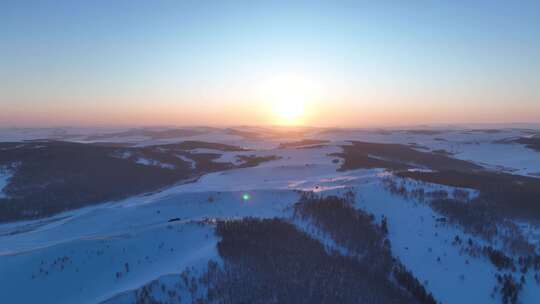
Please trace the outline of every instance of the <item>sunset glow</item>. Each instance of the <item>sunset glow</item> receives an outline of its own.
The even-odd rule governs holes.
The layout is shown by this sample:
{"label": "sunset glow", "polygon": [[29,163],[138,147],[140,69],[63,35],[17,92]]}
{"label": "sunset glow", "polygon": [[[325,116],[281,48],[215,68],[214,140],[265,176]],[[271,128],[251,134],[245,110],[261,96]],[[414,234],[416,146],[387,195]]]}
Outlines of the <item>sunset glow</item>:
{"label": "sunset glow", "polygon": [[284,98],[277,101],[275,105],[275,110],[277,118],[277,123],[280,124],[293,125],[302,123],[302,116],[304,113],[304,102],[301,97],[295,96],[284,97]]}
{"label": "sunset glow", "polygon": [[25,5],[16,1],[0,8],[0,34],[6,47],[0,48],[0,126],[112,125],[301,125],[358,127],[428,123],[499,123],[540,121],[540,15],[538,0],[517,3],[476,1],[464,6],[448,1],[437,5],[420,2],[402,3],[309,1],[254,3],[250,1],[220,1],[216,3],[154,1],[131,3],[103,3],[64,1],[60,4],[40,0],[40,5]]}
{"label": "sunset glow", "polygon": [[301,125],[306,123],[306,119],[309,112],[316,112],[316,103],[321,97],[321,89],[306,77],[297,75],[291,73],[270,78],[266,80],[261,84],[261,88],[259,92],[260,97],[266,104],[273,116],[271,119],[272,123],[278,125]]}

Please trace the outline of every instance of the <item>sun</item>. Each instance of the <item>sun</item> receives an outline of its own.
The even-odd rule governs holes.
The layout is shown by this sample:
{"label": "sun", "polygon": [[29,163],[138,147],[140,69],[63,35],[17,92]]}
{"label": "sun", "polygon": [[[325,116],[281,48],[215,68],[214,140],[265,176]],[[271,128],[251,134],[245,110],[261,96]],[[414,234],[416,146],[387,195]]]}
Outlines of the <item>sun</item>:
{"label": "sun", "polygon": [[307,78],[296,75],[289,74],[276,76],[269,79],[265,82],[261,95],[267,106],[271,121],[275,124],[292,126],[305,124],[310,112],[312,112],[315,104],[317,90],[316,90],[311,82]]}
{"label": "sun", "polygon": [[301,124],[305,114],[305,101],[303,97],[297,95],[291,94],[287,96],[278,97],[274,103],[273,108],[278,123],[288,125]]}

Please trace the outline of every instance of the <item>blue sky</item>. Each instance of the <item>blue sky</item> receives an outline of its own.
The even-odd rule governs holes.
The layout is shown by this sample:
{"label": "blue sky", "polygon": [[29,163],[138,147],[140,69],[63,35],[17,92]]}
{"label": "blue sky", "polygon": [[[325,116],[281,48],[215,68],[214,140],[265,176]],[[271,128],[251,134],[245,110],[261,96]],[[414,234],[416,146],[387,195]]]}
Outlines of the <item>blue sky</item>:
{"label": "blue sky", "polygon": [[127,124],[254,124],[275,122],[266,105],[273,103],[257,88],[271,79],[293,75],[310,83],[307,106],[313,110],[304,122],[315,125],[365,125],[422,123],[540,121],[540,1],[1,1],[0,9],[0,125]]}

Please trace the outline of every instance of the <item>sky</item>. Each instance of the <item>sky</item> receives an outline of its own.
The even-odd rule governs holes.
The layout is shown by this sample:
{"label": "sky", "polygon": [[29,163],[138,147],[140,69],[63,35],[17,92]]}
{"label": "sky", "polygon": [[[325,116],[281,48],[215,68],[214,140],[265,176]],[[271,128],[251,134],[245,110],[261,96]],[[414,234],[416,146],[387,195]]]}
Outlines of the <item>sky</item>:
{"label": "sky", "polygon": [[49,1],[1,0],[0,5],[0,126],[181,125],[254,125],[291,124],[338,127],[452,123],[485,123],[540,122],[540,1],[457,0],[447,1],[179,1],[65,0]]}

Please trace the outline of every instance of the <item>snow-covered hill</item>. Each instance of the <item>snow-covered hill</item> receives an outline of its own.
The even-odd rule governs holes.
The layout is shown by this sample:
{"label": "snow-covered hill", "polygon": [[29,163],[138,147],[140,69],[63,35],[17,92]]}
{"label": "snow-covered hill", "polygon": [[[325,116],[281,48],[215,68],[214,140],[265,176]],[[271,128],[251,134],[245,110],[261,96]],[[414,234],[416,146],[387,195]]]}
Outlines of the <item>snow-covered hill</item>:
{"label": "snow-covered hill", "polygon": [[[279,144],[300,140],[280,137],[276,134],[245,138],[229,130],[227,137],[212,128],[202,134],[190,134],[192,138],[253,149],[249,151],[193,150],[192,154],[215,152],[219,157],[214,162],[237,163],[235,168],[206,173],[196,180],[185,181],[157,191],[64,212],[41,219],[0,224],[0,293],[5,303],[134,303],[136,293],[147,287],[150,296],[168,303],[188,303],[188,291],[176,283],[181,273],[188,269],[195,273],[204,273],[210,259],[221,265],[224,261],[217,248],[220,238],[215,232],[216,222],[246,218],[279,218],[294,224],[302,231],[316,231],[293,217],[293,209],[302,192],[311,191],[323,196],[336,195],[342,197],[354,192],[354,208],[373,215],[376,223],[386,218],[392,253],[440,303],[493,303],[502,301],[501,289],[505,286],[496,275],[511,274],[517,283],[524,279],[518,298],[520,303],[540,303],[540,271],[531,265],[525,272],[519,258],[526,253],[512,251],[505,246],[509,227],[518,227],[510,237],[522,237],[533,249],[528,255],[540,255],[539,230],[535,218],[508,217],[494,224],[500,228],[490,239],[471,229],[450,213],[444,213],[431,202],[443,195],[445,199],[463,201],[473,204],[482,194],[480,189],[461,188],[400,177],[391,170],[378,168],[343,170],[342,146],[353,140],[376,143],[397,143],[417,151],[440,155],[444,149],[446,157],[469,161],[486,169],[532,177],[540,171],[540,153],[520,144],[507,141],[529,134],[523,130],[435,130],[309,130],[304,133],[304,138],[329,141],[311,146]],[[486,251],[488,245],[513,261],[514,267],[500,267]],[[251,167],[241,167],[238,156],[275,157]],[[135,144],[146,147],[158,143],[163,144],[163,139],[145,139]],[[334,243],[323,230],[317,239],[331,248]],[[7,169],[0,172],[0,191],[11,175]],[[175,290],[182,300],[165,291]],[[40,133],[31,133],[28,138],[36,138]],[[263,132],[257,129],[249,129],[251,133]],[[180,155],[180,162],[188,159]],[[186,140],[175,138],[173,142]]]}

